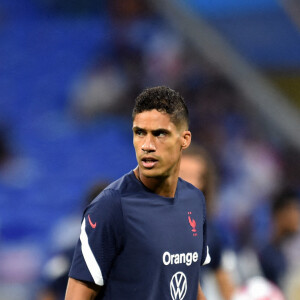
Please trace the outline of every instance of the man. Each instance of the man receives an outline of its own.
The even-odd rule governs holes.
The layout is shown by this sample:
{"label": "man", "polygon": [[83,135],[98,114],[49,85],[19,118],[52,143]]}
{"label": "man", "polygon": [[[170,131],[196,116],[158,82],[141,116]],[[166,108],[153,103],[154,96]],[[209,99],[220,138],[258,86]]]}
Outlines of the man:
{"label": "man", "polygon": [[80,238],[75,252],[66,294],[66,300],[81,300],[94,299],[98,294],[100,299],[123,300],[162,300],[166,299],[179,300],[206,300],[199,283],[200,266],[210,261],[206,239],[205,201],[202,193],[192,185],[178,178],[182,151],[190,145],[191,133],[188,129],[188,111],[182,97],[176,92],[166,87],[157,87],[144,90],[137,98],[133,111],[133,140],[138,166],[133,170],[106,188],[85,211],[82,223]]}
{"label": "man", "polygon": [[[219,235],[219,228],[214,223],[215,200],[216,186],[216,177],[215,166],[211,158],[205,149],[199,146],[193,145],[183,153],[181,161],[179,176],[183,179],[189,182],[202,191],[205,197],[206,201],[208,225],[207,227],[208,235],[208,243],[210,246],[210,254],[213,262],[207,266],[213,274],[216,281],[219,293],[224,300],[231,300],[235,290],[235,284],[231,275],[222,267],[221,260],[223,250],[221,238]],[[205,267],[203,271],[207,275],[209,270]],[[207,281],[208,276],[204,276],[204,286]],[[216,293],[215,289],[213,292]]]}
{"label": "man", "polygon": [[298,232],[299,234],[300,222],[300,198],[298,192],[289,188],[281,190],[278,195],[275,196],[271,205],[272,231],[270,239],[262,249],[259,254],[259,259],[263,274],[266,278],[280,287],[284,289],[284,285],[288,272],[288,261],[283,250],[286,243],[290,238],[295,237]]}

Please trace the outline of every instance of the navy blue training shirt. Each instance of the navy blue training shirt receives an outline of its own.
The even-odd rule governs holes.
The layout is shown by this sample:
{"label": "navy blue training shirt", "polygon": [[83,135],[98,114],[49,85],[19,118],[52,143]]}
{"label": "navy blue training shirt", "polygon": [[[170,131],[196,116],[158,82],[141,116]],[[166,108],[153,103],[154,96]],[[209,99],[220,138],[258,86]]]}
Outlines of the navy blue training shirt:
{"label": "navy blue training shirt", "polygon": [[210,261],[206,239],[205,201],[202,193],[191,184],[179,178],[174,198],[163,197],[152,192],[143,185],[135,176],[133,170],[107,187],[85,210],[82,223],[80,238],[77,244],[69,276],[76,279],[95,283],[105,288],[101,299],[110,300],[162,300],[166,299],[177,300],[193,300],[197,299],[197,294],[200,271],[200,266]]}

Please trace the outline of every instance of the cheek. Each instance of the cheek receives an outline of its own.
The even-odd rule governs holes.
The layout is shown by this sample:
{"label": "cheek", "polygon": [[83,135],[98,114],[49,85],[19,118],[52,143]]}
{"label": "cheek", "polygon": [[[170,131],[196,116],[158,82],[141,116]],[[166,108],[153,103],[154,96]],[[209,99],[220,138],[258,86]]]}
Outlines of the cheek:
{"label": "cheek", "polygon": [[133,145],[136,151],[140,148],[139,147],[140,141],[138,139],[134,138],[133,139]]}
{"label": "cheek", "polygon": [[180,147],[172,145],[173,146],[171,146],[166,149],[165,148],[165,153],[166,159],[168,159],[170,161],[177,161],[179,158],[181,153],[180,148]]}
{"label": "cheek", "polygon": [[141,152],[140,147],[136,144],[135,143],[133,144],[136,158],[138,160],[141,154]]}

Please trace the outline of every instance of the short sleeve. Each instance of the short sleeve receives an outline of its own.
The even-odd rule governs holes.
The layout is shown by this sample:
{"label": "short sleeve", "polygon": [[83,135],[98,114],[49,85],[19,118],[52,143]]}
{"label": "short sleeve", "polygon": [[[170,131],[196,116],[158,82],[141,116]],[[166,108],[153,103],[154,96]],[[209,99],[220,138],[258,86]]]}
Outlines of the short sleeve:
{"label": "short sleeve", "polygon": [[206,212],[205,199],[202,193],[203,213],[203,245],[202,252],[201,265],[205,265],[210,263],[211,259],[209,252],[209,248],[207,244],[207,227]]}
{"label": "short sleeve", "polygon": [[124,243],[124,224],[121,203],[121,198],[118,191],[112,190],[104,190],[87,208],[83,214],[80,237],[76,247],[70,271],[69,276],[76,279],[84,281],[93,282],[98,285],[104,285],[108,277],[112,265],[122,248]]}
{"label": "short sleeve", "polygon": [[219,269],[221,266],[221,260],[223,248],[222,243],[222,239],[219,232],[218,224],[216,224],[210,220],[208,220],[207,229],[207,242],[209,246],[211,259],[209,266],[210,269],[215,270]]}

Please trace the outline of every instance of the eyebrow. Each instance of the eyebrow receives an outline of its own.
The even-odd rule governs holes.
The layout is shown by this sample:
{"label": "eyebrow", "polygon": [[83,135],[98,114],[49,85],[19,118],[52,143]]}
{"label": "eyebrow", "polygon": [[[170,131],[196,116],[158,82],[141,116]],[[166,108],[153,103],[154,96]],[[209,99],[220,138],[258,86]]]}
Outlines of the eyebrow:
{"label": "eyebrow", "polygon": [[[152,134],[156,134],[160,132],[169,133],[171,132],[168,129],[164,128],[159,128],[157,129],[151,130],[151,132]],[[139,126],[135,126],[131,129],[134,131],[138,131],[139,130],[143,131],[147,131],[146,129],[138,127]]]}
{"label": "eyebrow", "polygon": [[164,128],[160,128],[150,131],[154,134],[157,134],[161,132],[166,133],[166,134],[170,133],[170,131]]}
{"label": "eyebrow", "polygon": [[144,131],[146,130],[137,126],[135,126],[131,129],[134,131],[136,131],[140,130]]}

